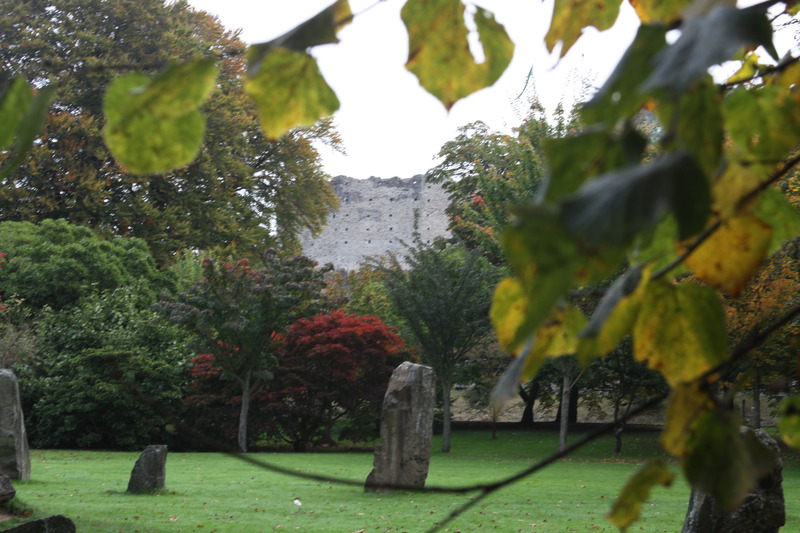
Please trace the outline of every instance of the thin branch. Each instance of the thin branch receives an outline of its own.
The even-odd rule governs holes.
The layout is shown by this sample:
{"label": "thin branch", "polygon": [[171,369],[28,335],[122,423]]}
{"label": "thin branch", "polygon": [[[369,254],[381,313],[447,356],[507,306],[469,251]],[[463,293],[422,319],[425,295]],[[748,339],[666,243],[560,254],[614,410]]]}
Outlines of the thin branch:
{"label": "thin branch", "polygon": [[[697,236],[695,240],[688,246],[684,252],[668,264],[651,275],[651,280],[655,280],[664,276],[674,268],[682,263],[698,248],[720,228],[722,224],[722,219],[719,219]],[[773,173],[770,177],[745,195],[739,201],[740,205],[744,204],[755,198],[759,194],[771,186],[782,178],[800,162],[800,154],[799,154],[787,160],[781,168]]]}
{"label": "thin branch", "polygon": [[724,83],[719,85],[719,89],[723,92],[738,86],[755,81],[766,76],[781,72],[800,60],[800,57],[792,57],[790,60],[784,61],[775,66],[766,67],[749,78],[731,83]]}

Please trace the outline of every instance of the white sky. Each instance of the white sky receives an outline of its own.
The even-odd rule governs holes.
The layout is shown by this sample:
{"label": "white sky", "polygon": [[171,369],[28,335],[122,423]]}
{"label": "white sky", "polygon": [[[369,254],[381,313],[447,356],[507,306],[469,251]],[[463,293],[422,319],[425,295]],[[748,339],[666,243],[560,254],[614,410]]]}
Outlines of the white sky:
{"label": "white sky", "polygon": [[[635,35],[638,20],[627,2],[623,2],[616,27],[602,33],[590,28],[560,63],[557,54],[547,54],[544,42],[552,11],[553,0],[481,0],[477,4],[493,12],[517,46],[512,63],[497,83],[457,103],[448,114],[440,103],[421,88],[415,77],[403,68],[408,51],[407,34],[400,18],[403,0],[350,0],[356,19],[339,33],[340,44],[317,47],[314,52],[323,74],[340,99],[341,107],[334,117],[348,155],[323,153],[324,168],[330,174],[363,179],[372,176],[386,178],[397,176],[404,178],[423,173],[436,164],[435,156],[443,144],[456,136],[458,127],[477,120],[485,121],[492,129],[505,130],[519,124],[528,106],[527,98],[517,99],[531,70],[537,94],[544,105],[551,111],[559,101],[572,102],[583,78],[598,86],[608,75]],[[241,38],[248,43],[264,42],[284,33],[331,4],[333,0],[189,0],[194,7],[216,15],[227,29],[242,29]]]}

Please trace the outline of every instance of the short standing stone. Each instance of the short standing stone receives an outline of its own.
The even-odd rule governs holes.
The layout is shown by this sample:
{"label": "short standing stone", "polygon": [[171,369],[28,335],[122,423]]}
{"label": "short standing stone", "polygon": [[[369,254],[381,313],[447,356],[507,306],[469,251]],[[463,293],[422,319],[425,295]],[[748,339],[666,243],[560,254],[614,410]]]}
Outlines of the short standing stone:
{"label": "short standing stone", "polygon": [[433,431],[433,416],[435,400],[435,376],[432,368],[408,362],[404,362],[396,368],[391,377],[383,403],[379,445],[375,449],[374,468],[367,478],[365,485],[366,491],[385,492],[391,490],[391,487],[424,487],[429,465]]}
{"label": "short standing stone", "polygon": [[18,380],[10,369],[0,369],[0,472],[13,479],[24,480],[30,479],[30,456],[19,392]]}
{"label": "short standing stone", "polygon": [[[689,507],[681,533],[722,533],[735,532],[758,533],[777,533],[785,523],[785,505],[782,487],[782,461],[778,455],[779,449],[778,444],[769,434],[759,429],[754,432],[760,442],[775,452],[775,461],[771,470],[746,497],[740,507],[731,514],[727,514],[711,496],[693,489],[690,498]],[[742,432],[753,431],[749,428],[742,428]]]}
{"label": "short standing stone", "polygon": [[54,515],[52,516],[27,522],[3,531],[6,533],[76,533],[76,527],[72,520],[62,515]]}
{"label": "short standing stone", "polygon": [[148,445],[137,460],[132,470],[127,492],[136,493],[149,492],[157,489],[161,489],[165,487],[165,471],[167,455],[167,445]]}
{"label": "short standing stone", "polygon": [[9,501],[15,497],[16,491],[14,488],[10,477],[4,474],[0,474],[0,504],[4,504]]}

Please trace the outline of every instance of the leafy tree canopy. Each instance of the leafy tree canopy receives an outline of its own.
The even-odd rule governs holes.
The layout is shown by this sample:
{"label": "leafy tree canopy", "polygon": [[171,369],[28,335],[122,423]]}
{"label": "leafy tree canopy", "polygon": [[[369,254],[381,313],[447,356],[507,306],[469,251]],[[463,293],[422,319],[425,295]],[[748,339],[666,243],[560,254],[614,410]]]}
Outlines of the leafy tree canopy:
{"label": "leafy tree canopy", "polygon": [[7,297],[16,295],[34,308],[49,306],[57,310],[75,303],[85,296],[115,289],[120,286],[144,283],[152,299],[161,290],[168,288],[168,277],[158,271],[147,244],[139,238],[123,238],[103,239],[88,228],[73,225],[61,220],[44,220],[40,225],[27,222],[0,222],[0,248],[5,255],[0,275],[0,295]]}
{"label": "leafy tree canopy", "polygon": [[[0,137],[0,149],[13,144],[15,122],[32,120],[23,114],[26,103],[34,101],[30,87],[48,87],[34,103],[46,124],[26,159],[17,158],[20,141],[2,157],[10,164],[0,175],[0,220],[37,221],[59,217],[115,235],[134,235],[147,240],[159,263],[170,262],[174,251],[184,248],[229,248],[255,256],[269,243],[296,249],[301,230],[317,231],[336,202],[319,161],[318,142],[337,148],[340,140],[329,120],[302,130],[296,129],[270,143],[260,129],[255,106],[245,94],[241,78],[244,74],[243,43],[210,15],[192,10],[186,2],[112,0],[15,2],[3,0],[0,27],[6,45],[0,51],[0,87],[6,90],[0,109],[5,132]],[[43,96],[50,98],[48,112]]]}

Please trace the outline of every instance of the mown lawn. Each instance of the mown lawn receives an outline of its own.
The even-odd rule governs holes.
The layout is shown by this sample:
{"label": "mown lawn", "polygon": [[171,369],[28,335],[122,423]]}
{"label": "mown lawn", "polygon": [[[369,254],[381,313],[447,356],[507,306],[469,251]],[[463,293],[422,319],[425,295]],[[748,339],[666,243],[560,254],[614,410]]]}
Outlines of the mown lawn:
{"label": "mown lawn", "polygon": [[[20,503],[33,511],[33,517],[62,514],[74,519],[80,532],[256,532],[281,531],[332,532],[421,532],[429,529],[475,495],[400,492],[386,495],[364,493],[361,486],[372,466],[372,453],[253,454],[259,459],[294,470],[345,478],[358,483],[356,487],[279,475],[225,455],[202,453],[169,453],[167,464],[167,490],[153,495],[126,495],[129,473],[139,453],[56,451],[33,451],[32,481],[16,483]],[[562,461],[483,500],[447,526],[442,531],[564,532],[573,531],[615,531],[604,517],[622,484],[646,458],[658,453],[656,433],[629,433],[621,456],[613,456],[611,439],[601,439],[567,460]],[[505,431],[495,440],[483,432],[457,432],[453,438],[453,452],[442,455],[435,446],[428,481],[428,486],[459,486],[496,480],[518,471],[557,448],[557,436],[551,432]],[[690,490],[682,480],[669,489],[657,487],[643,511],[643,518],[630,531],[669,532],[680,531]],[[788,457],[784,478],[789,525],[783,531],[797,531],[800,526],[800,459]],[[304,502],[301,508],[291,502],[296,495]]]}

